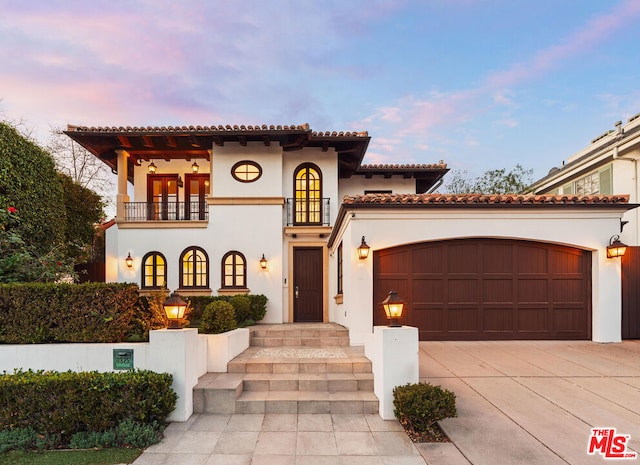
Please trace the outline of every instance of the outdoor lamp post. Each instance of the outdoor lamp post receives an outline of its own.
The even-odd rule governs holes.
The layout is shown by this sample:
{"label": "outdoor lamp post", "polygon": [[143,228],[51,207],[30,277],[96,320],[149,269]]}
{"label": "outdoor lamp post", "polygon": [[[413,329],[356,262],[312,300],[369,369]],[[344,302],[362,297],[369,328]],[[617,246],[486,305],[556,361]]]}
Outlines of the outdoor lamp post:
{"label": "outdoor lamp post", "polygon": [[182,328],[181,324],[186,310],[187,304],[179,295],[177,292],[173,292],[163,303],[163,307],[167,317],[168,321],[167,329],[180,329]]}
{"label": "outdoor lamp post", "polygon": [[386,298],[382,301],[382,305],[385,311],[386,315],[390,322],[389,327],[399,327],[403,326],[398,322],[402,315],[405,303],[403,299],[399,298],[395,290],[391,290]]}
{"label": "outdoor lamp post", "polygon": [[370,248],[366,242],[365,240],[365,236],[362,236],[362,240],[360,245],[357,250],[358,256],[359,259],[363,260],[367,259],[369,254]]}
{"label": "outdoor lamp post", "polygon": [[607,258],[621,257],[625,255],[627,247],[627,245],[621,242],[618,235],[615,235],[610,238],[609,244],[606,249]]}

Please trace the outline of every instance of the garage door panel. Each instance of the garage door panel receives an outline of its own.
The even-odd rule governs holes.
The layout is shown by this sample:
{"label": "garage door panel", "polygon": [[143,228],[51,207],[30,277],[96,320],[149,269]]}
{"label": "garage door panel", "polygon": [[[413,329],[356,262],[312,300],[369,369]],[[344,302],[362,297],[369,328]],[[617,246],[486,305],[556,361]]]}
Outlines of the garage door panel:
{"label": "garage door panel", "polygon": [[475,274],[479,272],[481,268],[480,252],[477,247],[472,244],[466,244],[462,242],[446,246],[447,251],[446,256],[447,257],[446,268],[448,273],[471,273]]}
{"label": "garage door panel", "polygon": [[[405,323],[419,327],[420,340],[590,339],[591,334],[591,252],[557,245],[516,240],[477,238],[415,244],[374,252],[374,295],[377,302],[385,298],[390,289],[396,289],[399,295],[407,301]],[[374,320],[386,324],[386,318],[374,312]],[[383,312],[380,306],[376,304],[376,312]]]}
{"label": "garage door panel", "polygon": [[549,300],[548,283],[548,279],[518,279],[518,301],[525,303],[547,303]]}
{"label": "garage door panel", "polygon": [[483,291],[482,295],[482,299],[485,303],[498,302],[513,302],[514,294],[513,285],[514,287],[513,279],[484,279],[482,282]]}
{"label": "garage door panel", "polygon": [[512,333],[514,326],[514,313],[513,308],[485,308],[482,313],[483,321],[482,329],[486,332],[491,332]]}
{"label": "garage door panel", "polygon": [[413,299],[414,304],[425,303],[444,303],[444,283],[442,279],[413,279],[412,282],[413,289],[412,290]]}

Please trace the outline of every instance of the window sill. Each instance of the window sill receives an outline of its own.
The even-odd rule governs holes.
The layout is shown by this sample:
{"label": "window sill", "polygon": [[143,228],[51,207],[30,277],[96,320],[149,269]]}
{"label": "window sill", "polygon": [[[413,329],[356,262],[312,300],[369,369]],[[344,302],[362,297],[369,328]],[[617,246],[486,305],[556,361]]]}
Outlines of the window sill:
{"label": "window sill", "polygon": [[218,295],[230,296],[241,295],[249,294],[250,293],[250,289],[246,288],[221,288],[217,290]]}
{"label": "window sill", "polygon": [[180,288],[175,291],[182,296],[211,296],[213,291],[209,288]]}
{"label": "window sill", "polygon": [[334,301],[335,299],[336,304],[343,304],[343,295],[342,293],[334,296]]}

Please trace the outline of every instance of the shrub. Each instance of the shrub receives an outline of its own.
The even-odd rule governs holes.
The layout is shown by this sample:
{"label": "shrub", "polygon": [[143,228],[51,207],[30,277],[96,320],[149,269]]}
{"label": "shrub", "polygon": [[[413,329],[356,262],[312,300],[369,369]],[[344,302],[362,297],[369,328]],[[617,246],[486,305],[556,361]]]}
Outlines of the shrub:
{"label": "shrub", "polygon": [[251,301],[247,296],[243,295],[238,295],[230,298],[229,303],[233,306],[235,313],[235,318],[238,324],[244,326],[245,321],[251,318]]}
{"label": "shrub", "polygon": [[23,451],[32,450],[42,450],[57,445],[56,441],[36,433],[34,429],[30,427],[24,428],[9,428],[0,430],[0,453],[2,453],[13,450],[19,450]]}
{"label": "shrub", "polygon": [[394,414],[404,427],[419,433],[428,433],[433,431],[436,422],[451,417],[456,417],[455,394],[438,386],[427,383],[419,383],[413,384],[409,383],[403,386],[396,386],[393,391]]}
{"label": "shrub", "polygon": [[249,294],[251,295],[247,295],[251,302],[251,319],[257,322],[263,319],[266,314],[267,297],[261,294],[253,295]]}
{"label": "shrub", "polygon": [[139,370],[138,371],[101,373],[95,372],[49,372],[19,371],[13,374],[0,375],[0,428],[32,428],[44,436],[60,434],[66,444],[75,433],[83,431],[108,431],[127,419],[142,424],[162,423],[175,407],[177,396],[171,388],[172,375]]}
{"label": "shrub", "polygon": [[84,449],[114,447],[127,447],[144,448],[159,442],[161,438],[162,427],[159,423],[149,424],[140,424],[130,420],[125,420],[119,424],[114,428],[102,432],[96,431],[82,431],[73,435],[68,446],[73,449]]}
{"label": "shrub", "polygon": [[204,333],[211,334],[217,334],[235,329],[237,325],[234,308],[230,303],[220,300],[216,300],[207,305],[204,310],[202,320],[202,329]]}
{"label": "shrub", "polygon": [[138,299],[138,289],[136,285],[112,283],[58,284],[48,283],[29,283],[27,284],[0,284],[0,342],[9,343],[93,342],[120,342],[130,330],[133,321],[134,307]]}

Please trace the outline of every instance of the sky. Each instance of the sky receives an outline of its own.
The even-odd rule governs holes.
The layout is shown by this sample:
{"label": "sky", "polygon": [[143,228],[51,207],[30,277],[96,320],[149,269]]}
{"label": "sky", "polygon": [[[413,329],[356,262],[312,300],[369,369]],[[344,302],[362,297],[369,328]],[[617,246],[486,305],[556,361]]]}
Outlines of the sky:
{"label": "sky", "polygon": [[372,137],[364,163],[445,163],[474,177],[487,170],[522,166],[533,171],[536,180],[597,137],[640,111],[640,49],[637,45],[640,25],[640,0],[109,0],[0,0],[0,119],[17,123],[45,146],[52,128],[65,128],[68,124],[94,126],[142,126],[308,124],[316,131],[368,131]]}

